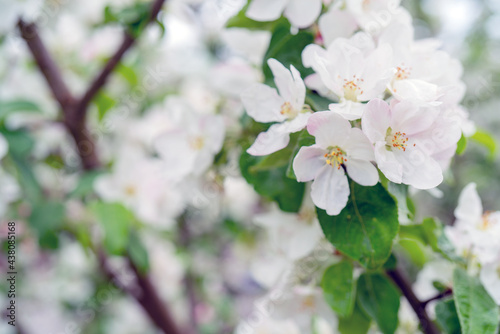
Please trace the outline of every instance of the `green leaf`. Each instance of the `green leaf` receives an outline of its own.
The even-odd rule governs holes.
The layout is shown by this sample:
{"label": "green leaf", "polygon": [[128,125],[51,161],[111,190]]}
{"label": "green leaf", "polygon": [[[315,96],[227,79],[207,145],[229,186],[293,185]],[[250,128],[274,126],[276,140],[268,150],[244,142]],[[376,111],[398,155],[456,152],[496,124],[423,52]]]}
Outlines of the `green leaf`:
{"label": "green leaf", "polygon": [[314,111],[322,111],[329,110],[329,105],[334,102],[327,98],[321,96],[313,92],[309,92],[306,94],[306,98],[305,103],[309,105]]}
{"label": "green leaf", "polygon": [[137,234],[138,233],[130,233],[130,241],[128,247],[128,252],[132,261],[141,273],[144,274],[149,270],[149,260],[148,253],[142,242]]}
{"label": "green leaf", "polygon": [[288,164],[287,172],[286,173],[287,177],[296,180],[296,176],[293,169],[293,162],[297,154],[301,147],[306,146],[310,146],[314,144],[315,140],[314,136],[310,135],[307,131],[306,129],[305,129],[300,132],[297,143],[289,159]]}
{"label": "green leaf", "polygon": [[408,186],[401,184],[396,184],[392,182],[388,182],[387,189],[392,196],[396,199],[398,208],[398,217],[401,224],[409,223],[413,220],[413,216],[408,207],[407,199],[408,197]]}
{"label": "green leaf", "polygon": [[393,240],[397,234],[399,226],[397,214],[397,207],[394,200],[381,184],[370,187],[365,187],[351,181],[351,196],[346,206],[338,216],[329,216],[324,210],[318,209],[318,218],[327,239],[341,252],[358,261],[365,267],[372,269],[378,268],[386,262],[391,252]]}
{"label": "green leaf", "polygon": [[35,205],[32,210],[29,219],[30,225],[41,234],[45,233],[47,231],[56,230],[62,226],[65,215],[65,208],[63,204],[59,202],[51,201],[44,201]]}
{"label": "green leaf", "polygon": [[139,80],[135,71],[132,67],[121,64],[120,63],[117,67],[116,72],[122,76],[131,86],[136,86],[139,82]]}
{"label": "green leaf", "polygon": [[314,43],[314,36],[312,32],[304,30],[299,31],[297,34],[293,35],[290,32],[290,25],[287,21],[286,24],[282,23],[277,25],[273,32],[269,47],[264,57],[263,70],[267,82],[271,82],[273,78],[272,72],[267,64],[268,58],[273,58],[281,62],[284,66],[288,68],[292,65],[302,74],[302,77],[312,73],[312,70],[304,67],[302,63],[301,54],[303,49],[308,45]]}
{"label": "green leaf", "polygon": [[359,305],[359,301],[356,300],[354,308],[352,314],[348,317],[339,317],[338,322],[338,329],[341,334],[366,334],[370,328],[371,320],[369,316],[365,313]]}
{"label": "green leaf", "polygon": [[482,285],[477,277],[471,277],[462,268],[456,268],[453,274],[453,295],[462,331],[463,334],[474,334],[478,333],[485,334],[493,334],[497,333],[497,329],[500,321],[498,307]]}
{"label": "green leaf", "polygon": [[357,288],[357,297],[362,308],[366,313],[376,321],[380,330],[385,334],[391,334],[395,332],[398,326],[398,313],[400,302],[400,296],[398,291],[391,282],[391,281],[381,274],[377,273],[371,274],[365,273],[359,277]]}
{"label": "green leaf", "polygon": [[496,149],[496,142],[494,138],[488,132],[481,130],[478,129],[475,134],[470,137],[470,139],[478,143],[488,149],[488,150],[490,154],[490,158],[493,159],[495,155]]}
{"label": "green leaf", "polygon": [[447,334],[462,334],[460,324],[454,301],[451,297],[450,299],[446,300],[442,300],[437,303],[435,309],[436,315],[436,319],[439,325],[443,331]]}
{"label": "green leaf", "polygon": [[70,193],[69,197],[83,197],[93,192],[93,184],[96,179],[100,174],[101,176],[101,172],[97,171],[90,171],[83,174],[82,174],[74,190]]}
{"label": "green leaf", "polygon": [[98,117],[99,121],[102,121],[104,117],[109,110],[116,105],[116,101],[112,97],[107,94],[103,92],[99,92],[93,100],[93,103],[97,106],[98,110]]}
{"label": "green leaf", "polygon": [[425,251],[424,245],[417,239],[408,238],[399,240],[398,245],[403,248],[405,253],[414,264],[421,268],[422,268],[427,261],[427,255]]}
{"label": "green leaf", "polygon": [[456,154],[458,155],[462,155],[465,151],[467,146],[467,138],[462,134],[460,139],[457,144]]}
{"label": "green leaf", "polygon": [[337,314],[344,317],[348,316],[352,313],[354,305],[355,288],[353,274],[353,266],[351,262],[347,261],[343,261],[329,267],[324,274],[321,283],[324,293],[325,300]]}
{"label": "green leaf", "polygon": [[19,112],[33,112],[37,113],[42,112],[38,105],[30,101],[26,100],[14,100],[12,101],[4,101],[0,102],[0,121],[4,119],[4,118],[12,113]]}
{"label": "green leaf", "polygon": [[242,175],[248,183],[252,185],[257,193],[269,200],[277,202],[281,210],[288,212],[298,212],[301,206],[305,188],[305,184],[291,179],[286,176],[287,169],[287,165],[270,169],[261,170],[253,168],[265,159],[270,159],[265,157],[258,157],[252,156],[245,152],[243,152],[240,158],[239,162]]}
{"label": "green leaf", "polygon": [[34,146],[35,142],[33,138],[29,132],[25,130],[16,130],[12,131],[6,130],[2,130],[1,133],[7,141],[9,146],[9,153],[25,160],[31,152]]}
{"label": "green leaf", "polygon": [[133,214],[121,204],[117,203],[107,203],[100,202],[92,204],[90,208],[103,228],[105,233],[104,242],[104,246],[108,253],[115,255],[123,255],[127,247],[129,240],[129,234],[131,223],[135,220]]}

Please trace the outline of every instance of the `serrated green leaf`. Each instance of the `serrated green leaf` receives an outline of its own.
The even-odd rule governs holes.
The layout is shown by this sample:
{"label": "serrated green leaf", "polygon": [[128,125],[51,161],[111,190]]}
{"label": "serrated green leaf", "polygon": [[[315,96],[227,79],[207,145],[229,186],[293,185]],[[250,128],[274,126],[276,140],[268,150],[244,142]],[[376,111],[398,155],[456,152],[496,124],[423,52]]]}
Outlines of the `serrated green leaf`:
{"label": "serrated green leaf", "polygon": [[130,233],[130,241],[128,245],[128,252],[133,263],[138,269],[140,273],[145,274],[149,269],[149,258],[148,253],[142,242],[137,234],[138,233]]}
{"label": "serrated green leaf", "polygon": [[132,213],[122,205],[118,203],[108,203],[98,202],[90,206],[90,209],[94,214],[97,220],[103,228],[105,234],[104,241],[104,246],[108,253],[115,255],[124,255],[129,239],[129,235],[131,223],[134,221],[134,217]]}
{"label": "serrated green leaf", "polygon": [[393,334],[396,330],[398,326],[398,314],[400,302],[400,296],[398,291],[388,278],[381,274],[377,273],[371,274],[365,273],[359,277],[357,288],[357,298],[362,309],[371,317],[376,321],[381,332],[385,334]]}
{"label": "serrated green leaf", "polygon": [[47,231],[52,231],[57,229],[62,226],[65,215],[65,208],[63,204],[59,202],[51,201],[44,201],[35,205],[32,210],[29,219],[30,224],[32,228],[36,230],[41,234],[45,233]]}
{"label": "serrated green leaf", "polygon": [[324,293],[324,298],[334,311],[340,316],[346,317],[351,315],[354,305],[355,289],[353,273],[353,266],[351,262],[347,261],[343,261],[329,267],[324,274],[321,283]]}
{"label": "serrated green leaf", "polygon": [[442,300],[438,302],[435,308],[437,322],[443,331],[447,334],[462,334],[460,324],[454,301],[451,297],[450,299],[446,300]]}
{"label": "serrated green leaf", "polygon": [[462,268],[456,268],[453,274],[453,295],[456,308],[460,322],[460,326],[463,334],[493,334],[497,333],[498,326],[500,322],[498,306],[486,291],[477,277],[471,277]]}
{"label": "serrated green leaf", "polygon": [[338,328],[341,334],[366,334],[370,328],[371,320],[369,316],[365,313],[359,305],[359,301],[355,300],[355,306],[352,313],[349,317],[339,317]]}
{"label": "serrated green leaf", "polygon": [[33,102],[26,100],[13,100],[11,101],[0,101],[0,121],[4,119],[4,118],[12,113],[19,112],[42,112],[38,105]]}
{"label": "serrated green leaf", "polygon": [[358,261],[364,266],[371,269],[378,268],[386,262],[391,252],[393,240],[397,234],[399,226],[397,214],[397,206],[394,200],[382,185],[378,184],[372,187],[365,187],[351,181],[351,196],[346,206],[338,216],[329,216],[324,210],[318,209],[318,217],[322,228],[327,239],[341,252]]}

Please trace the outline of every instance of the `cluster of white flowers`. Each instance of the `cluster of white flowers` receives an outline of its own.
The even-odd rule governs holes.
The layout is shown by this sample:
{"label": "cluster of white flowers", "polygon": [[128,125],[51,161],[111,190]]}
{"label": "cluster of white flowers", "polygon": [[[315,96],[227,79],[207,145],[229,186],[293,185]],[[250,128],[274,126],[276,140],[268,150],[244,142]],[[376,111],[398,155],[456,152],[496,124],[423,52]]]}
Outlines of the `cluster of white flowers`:
{"label": "cluster of white flowers", "polygon": [[467,260],[469,269],[473,273],[479,272],[480,279],[485,288],[498,305],[500,304],[500,211],[490,212],[483,212],[481,200],[477,192],[475,183],[471,183],[465,187],[460,196],[458,205],[455,211],[456,220],[454,226],[447,226],[445,230],[446,235],[450,240],[454,246],[457,254]]}
{"label": "cluster of white flowers", "polygon": [[[312,68],[315,73],[305,78],[306,86],[332,101],[328,110],[312,114],[310,106],[304,104],[306,93],[305,85],[298,72],[292,65],[289,71],[275,59],[268,60],[279,92],[263,84],[256,84],[242,95],[242,100],[249,115],[259,122],[276,122],[265,132],[260,134],[248,152],[253,155],[267,155],[286,147],[289,142],[289,134],[305,129],[316,138],[316,145],[301,148],[295,159],[293,166],[298,181],[304,182],[314,180],[311,193],[314,204],[331,215],[337,215],[346,205],[350,193],[346,174],[354,181],[365,186],[375,185],[379,179],[376,167],[392,182],[406,184],[418,189],[433,189],[443,181],[443,172],[447,169],[467,121],[467,115],[459,104],[465,91],[464,85],[460,80],[462,70],[459,61],[439,49],[439,43],[433,39],[415,40],[410,14],[399,6],[399,1],[365,1],[349,0],[335,2],[326,13],[319,18],[319,36],[316,44],[309,45],[302,52],[303,65]],[[311,24],[319,14],[312,15],[314,5],[305,10],[305,1],[280,1],[287,17],[298,27]],[[266,19],[255,13],[271,11],[263,1],[252,1],[249,8],[249,18]]]}

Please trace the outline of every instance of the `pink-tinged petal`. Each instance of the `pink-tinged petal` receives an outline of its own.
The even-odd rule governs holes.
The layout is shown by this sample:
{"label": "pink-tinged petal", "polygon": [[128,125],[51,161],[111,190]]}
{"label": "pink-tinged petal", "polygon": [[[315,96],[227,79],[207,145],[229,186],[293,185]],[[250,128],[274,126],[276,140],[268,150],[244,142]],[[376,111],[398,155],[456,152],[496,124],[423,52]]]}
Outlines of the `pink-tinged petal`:
{"label": "pink-tinged petal", "polygon": [[391,151],[386,148],[385,142],[377,142],[375,145],[375,158],[378,167],[381,171],[390,181],[398,184],[402,183],[403,177],[403,167],[401,163],[397,160],[395,154]]}
{"label": "pink-tinged petal", "polygon": [[372,143],[379,141],[385,141],[387,130],[390,126],[391,122],[391,111],[389,105],[384,101],[380,99],[374,99],[366,105],[366,108],[362,117],[362,127],[363,131]]}
{"label": "pink-tinged petal", "polygon": [[348,139],[342,148],[346,153],[349,158],[360,159],[362,160],[373,161],[375,160],[374,150],[373,146],[369,140],[366,136],[360,129],[356,128],[352,128],[349,133]]}
{"label": "pink-tinged petal", "polygon": [[315,145],[307,147],[302,147],[299,151],[294,159],[293,164],[293,169],[298,182],[305,182],[313,180],[320,169],[326,165],[324,155],[327,151]]}
{"label": "pink-tinged petal", "polygon": [[284,99],[278,95],[276,89],[270,87],[262,84],[254,84],[242,93],[241,96],[242,102],[248,115],[254,119],[255,121],[263,123],[278,122],[284,121],[287,117],[280,113],[282,105],[285,103]]}
{"label": "pink-tinged petal", "polygon": [[417,148],[404,151],[397,150],[394,153],[396,157],[403,167],[403,176],[402,183],[410,185],[415,188],[424,190],[434,188],[443,182],[443,174],[440,165],[423,151]]}
{"label": "pink-tinged petal", "polygon": [[299,28],[304,28],[308,27],[313,24],[320,14],[322,7],[322,0],[289,0],[289,4],[285,8],[284,14],[289,20],[292,25]]}
{"label": "pink-tinged petal", "polygon": [[246,12],[246,16],[251,19],[258,21],[273,21],[279,18],[284,9],[288,2],[288,0],[271,0],[273,1],[265,0],[252,0]]}
{"label": "pink-tinged petal", "polygon": [[310,67],[314,68],[316,64],[316,57],[318,56],[321,58],[328,58],[328,51],[316,44],[311,44],[307,46],[306,46],[302,52],[302,61],[304,66],[306,67]]}
{"label": "pink-tinged petal", "polygon": [[430,129],[433,124],[439,116],[439,109],[433,106],[423,105],[409,101],[400,101],[402,102],[395,103],[391,105],[392,109],[392,120],[393,130],[403,132],[408,136],[412,136],[419,133]]}
{"label": "pink-tinged petal", "polygon": [[257,137],[254,143],[247,151],[247,153],[256,156],[261,156],[268,155],[272,153],[276,152],[284,148],[288,145],[290,138],[289,133],[284,128],[282,124],[274,124],[265,132],[260,133]]}
{"label": "pink-tinged petal", "polygon": [[310,116],[307,126],[308,132],[316,138],[316,143],[318,146],[326,149],[331,146],[338,146],[342,147],[351,128],[350,123],[341,116],[330,111],[326,111],[322,112],[317,112]]}
{"label": "pink-tinged petal", "polygon": [[207,115],[200,118],[200,130],[204,135],[204,144],[206,148],[210,153],[215,154],[221,150],[225,136],[225,129],[224,118],[219,115]]}
{"label": "pink-tinged petal", "polygon": [[282,127],[283,131],[290,133],[294,133],[300,131],[305,128],[312,113],[308,112],[304,113],[299,113],[294,119],[282,123]]}
{"label": "pink-tinged petal", "polygon": [[314,181],[311,188],[311,196],[315,205],[320,208],[326,210],[328,215],[338,215],[347,204],[350,191],[348,181],[343,169],[334,168],[328,165],[321,168]]}
{"label": "pink-tinged petal", "polygon": [[377,169],[371,162],[364,160],[349,158],[345,163],[348,175],[356,182],[361,185],[366,186],[371,186],[375,185],[379,181],[379,177]]}
{"label": "pink-tinged petal", "polygon": [[365,59],[363,61],[363,72],[361,76],[364,80],[361,85],[363,92],[357,99],[361,101],[368,101],[374,98],[380,97],[386,89],[388,84],[394,75],[394,69],[392,65],[392,56],[393,52],[391,47],[386,44],[380,46]]}
{"label": "pink-tinged petal", "polygon": [[328,45],[337,38],[341,37],[343,38],[347,38],[351,36],[357,28],[357,23],[353,16],[347,11],[342,11],[336,8],[334,8],[329,10],[326,14],[322,15],[319,20],[319,28],[324,41],[324,45]]}
{"label": "pink-tinged petal", "polygon": [[483,212],[483,208],[481,200],[477,192],[475,183],[469,183],[462,191],[459,197],[458,204],[454,212],[454,214],[457,220],[468,222],[471,224],[475,224],[481,219]]}

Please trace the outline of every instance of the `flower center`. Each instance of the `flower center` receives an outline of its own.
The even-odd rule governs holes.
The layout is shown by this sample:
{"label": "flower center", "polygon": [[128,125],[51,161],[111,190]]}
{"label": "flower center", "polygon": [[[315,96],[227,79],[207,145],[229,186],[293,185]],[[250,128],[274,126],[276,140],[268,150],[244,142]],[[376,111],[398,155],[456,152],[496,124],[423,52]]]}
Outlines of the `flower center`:
{"label": "flower center", "polygon": [[482,219],[478,226],[479,230],[484,231],[486,231],[492,227],[495,222],[491,217],[489,211],[482,216]]}
{"label": "flower center", "polygon": [[281,107],[281,109],[280,113],[288,118],[294,118],[297,114],[297,113],[292,106],[290,102],[285,102]]}
{"label": "flower center", "polygon": [[302,302],[302,309],[305,310],[309,310],[314,308],[315,306],[315,300],[313,296],[308,296],[304,298]]}
{"label": "flower center", "polygon": [[127,185],[129,186],[126,186],[124,190],[126,195],[129,196],[134,196],[136,193],[137,192],[135,187],[131,185]]}
{"label": "flower center", "polygon": [[500,266],[498,266],[496,272],[497,270],[497,275],[500,280]]}
{"label": "flower center", "polygon": [[359,83],[365,81],[362,79],[358,78],[354,75],[352,80],[350,80],[344,79],[343,90],[344,88],[344,98],[351,101],[356,102],[358,101],[358,96],[363,93],[363,91],[359,85],[361,84]]}
{"label": "flower center", "polygon": [[411,73],[411,67],[405,67],[403,63],[402,66],[399,66],[395,69],[397,69],[397,71],[395,75],[395,79],[398,80],[402,80],[407,79],[410,77]]}
{"label": "flower center", "polygon": [[[391,128],[388,128],[386,136],[386,147],[391,150],[391,149],[396,148],[400,150],[406,151],[408,144],[408,140],[409,140],[406,134],[406,133],[398,131],[398,132],[393,133]],[[415,146],[415,144],[412,145]]]}
{"label": "flower center", "polygon": [[203,137],[201,136],[197,136],[193,138],[192,138],[190,142],[190,146],[195,150],[200,150],[204,147],[205,143],[205,141]]}
{"label": "flower center", "polygon": [[341,167],[347,160],[345,156],[345,152],[340,149],[340,148],[336,146],[334,147],[330,147],[327,149],[331,152],[324,155],[325,159],[326,157],[326,164],[327,164],[335,168],[340,169]]}
{"label": "flower center", "polygon": [[311,225],[316,217],[316,213],[314,209],[312,209],[306,208],[308,209],[303,209],[299,212],[298,216],[300,220],[309,225]]}

